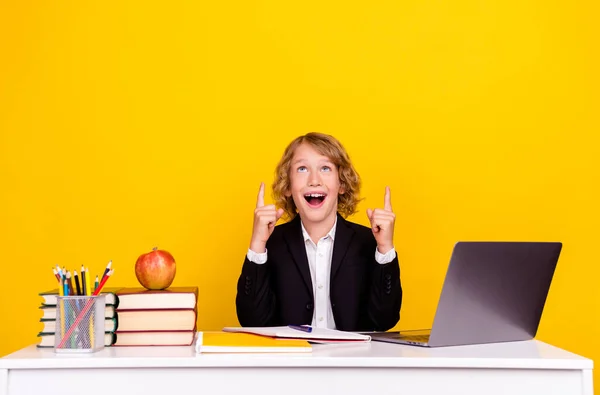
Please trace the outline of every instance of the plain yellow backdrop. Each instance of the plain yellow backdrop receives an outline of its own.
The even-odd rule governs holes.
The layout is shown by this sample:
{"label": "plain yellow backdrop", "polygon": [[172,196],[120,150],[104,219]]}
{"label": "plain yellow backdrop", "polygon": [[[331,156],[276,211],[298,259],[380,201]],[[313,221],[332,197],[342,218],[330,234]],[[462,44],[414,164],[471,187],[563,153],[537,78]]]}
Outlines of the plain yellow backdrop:
{"label": "plain yellow backdrop", "polygon": [[236,282],[249,241],[256,194],[260,181],[271,184],[274,167],[286,144],[296,136],[314,130],[335,135],[346,146],[363,180],[363,202],[351,220],[367,225],[366,207],[383,206],[384,187],[390,184],[397,220],[395,237],[405,295],[398,330],[430,326],[451,250],[457,240],[519,240],[562,241],[564,245],[537,338],[596,360],[600,359],[599,287],[599,111],[598,3],[593,1],[489,0],[426,1],[420,0],[363,2],[331,1],[282,2],[267,0],[216,2],[173,1],[169,2],[28,2],[0,1],[0,250],[3,284],[0,290],[0,356],[37,341],[39,292],[56,287],[50,268],[57,264],[74,270],[83,264],[98,273],[111,258],[116,270],[112,285],[137,285],[133,269],[136,258],[154,246],[171,251],[178,263],[175,285],[200,286],[198,329],[214,329],[237,324],[234,303]]}

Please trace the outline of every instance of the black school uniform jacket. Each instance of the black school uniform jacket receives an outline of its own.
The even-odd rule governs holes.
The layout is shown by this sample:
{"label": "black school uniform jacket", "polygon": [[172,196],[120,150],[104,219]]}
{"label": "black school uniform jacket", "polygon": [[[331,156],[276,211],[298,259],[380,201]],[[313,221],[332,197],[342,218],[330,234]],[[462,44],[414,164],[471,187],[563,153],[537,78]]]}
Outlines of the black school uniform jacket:
{"label": "black school uniform jacket", "polygon": [[[330,296],[336,329],[348,331],[385,331],[395,326],[399,319],[402,297],[398,258],[387,264],[379,264],[375,259],[376,242],[371,229],[345,220],[338,214],[333,250],[330,279]],[[279,326],[295,324],[311,324],[314,306],[313,286],[299,216],[296,216],[291,222],[276,226],[267,243],[268,261],[263,264],[255,264],[246,258],[237,285],[236,305],[238,320],[242,326]]]}

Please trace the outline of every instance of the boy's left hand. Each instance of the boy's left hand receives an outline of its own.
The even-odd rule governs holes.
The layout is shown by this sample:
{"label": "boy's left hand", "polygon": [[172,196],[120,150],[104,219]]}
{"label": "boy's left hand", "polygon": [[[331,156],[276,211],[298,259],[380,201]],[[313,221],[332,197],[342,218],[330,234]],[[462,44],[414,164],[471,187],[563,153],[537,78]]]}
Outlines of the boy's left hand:
{"label": "boy's left hand", "polygon": [[390,188],[386,186],[386,190],[384,198],[384,208],[382,209],[377,208],[376,210],[367,209],[367,214],[371,224],[371,228],[377,243],[377,248],[380,253],[384,254],[393,248],[393,236],[395,219],[395,215],[393,212],[391,202],[391,195]]}

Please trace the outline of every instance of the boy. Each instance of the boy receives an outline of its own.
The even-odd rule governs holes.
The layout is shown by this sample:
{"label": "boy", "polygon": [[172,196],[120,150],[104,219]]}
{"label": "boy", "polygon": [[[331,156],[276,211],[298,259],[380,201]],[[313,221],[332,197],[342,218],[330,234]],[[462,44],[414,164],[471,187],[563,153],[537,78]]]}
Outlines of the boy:
{"label": "boy", "polygon": [[[393,244],[394,213],[391,206],[390,189],[386,188],[384,209],[367,210],[372,229],[344,220],[347,216],[354,213],[359,197],[360,179],[342,145],[333,136],[317,133],[310,133],[297,138],[288,145],[277,167],[273,190],[277,206],[264,204],[264,183],[259,189],[250,246],[238,281],[236,303],[238,319],[242,326],[273,326],[310,324],[314,326],[349,331],[386,331],[398,323],[402,297],[398,261]],[[285,214],[291,221],[275,227],[276,222]]]}

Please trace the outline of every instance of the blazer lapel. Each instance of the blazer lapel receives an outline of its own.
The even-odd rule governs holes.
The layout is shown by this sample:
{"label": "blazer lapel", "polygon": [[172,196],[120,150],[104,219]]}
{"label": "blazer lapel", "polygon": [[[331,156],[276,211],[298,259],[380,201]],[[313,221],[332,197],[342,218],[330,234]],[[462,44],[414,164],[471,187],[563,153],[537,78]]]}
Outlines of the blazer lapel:
{"label": "blazer lapel", "polygon": [[354,235],[355,231],[349,227],[346,220],[338,214],[335,236],[332,260],[331,269],[331,279],[333,279],[340,267],[348,249],[351,241]]}
{"label": "blazer lapel", "polygon": [[292,222],[284,234],[284,238],[287,244],[293,258],[303,279],[311,295],[313,292],[313,287],[310,272],[306,251],[305,243],[303,237],[299,214],[292,221]]}

